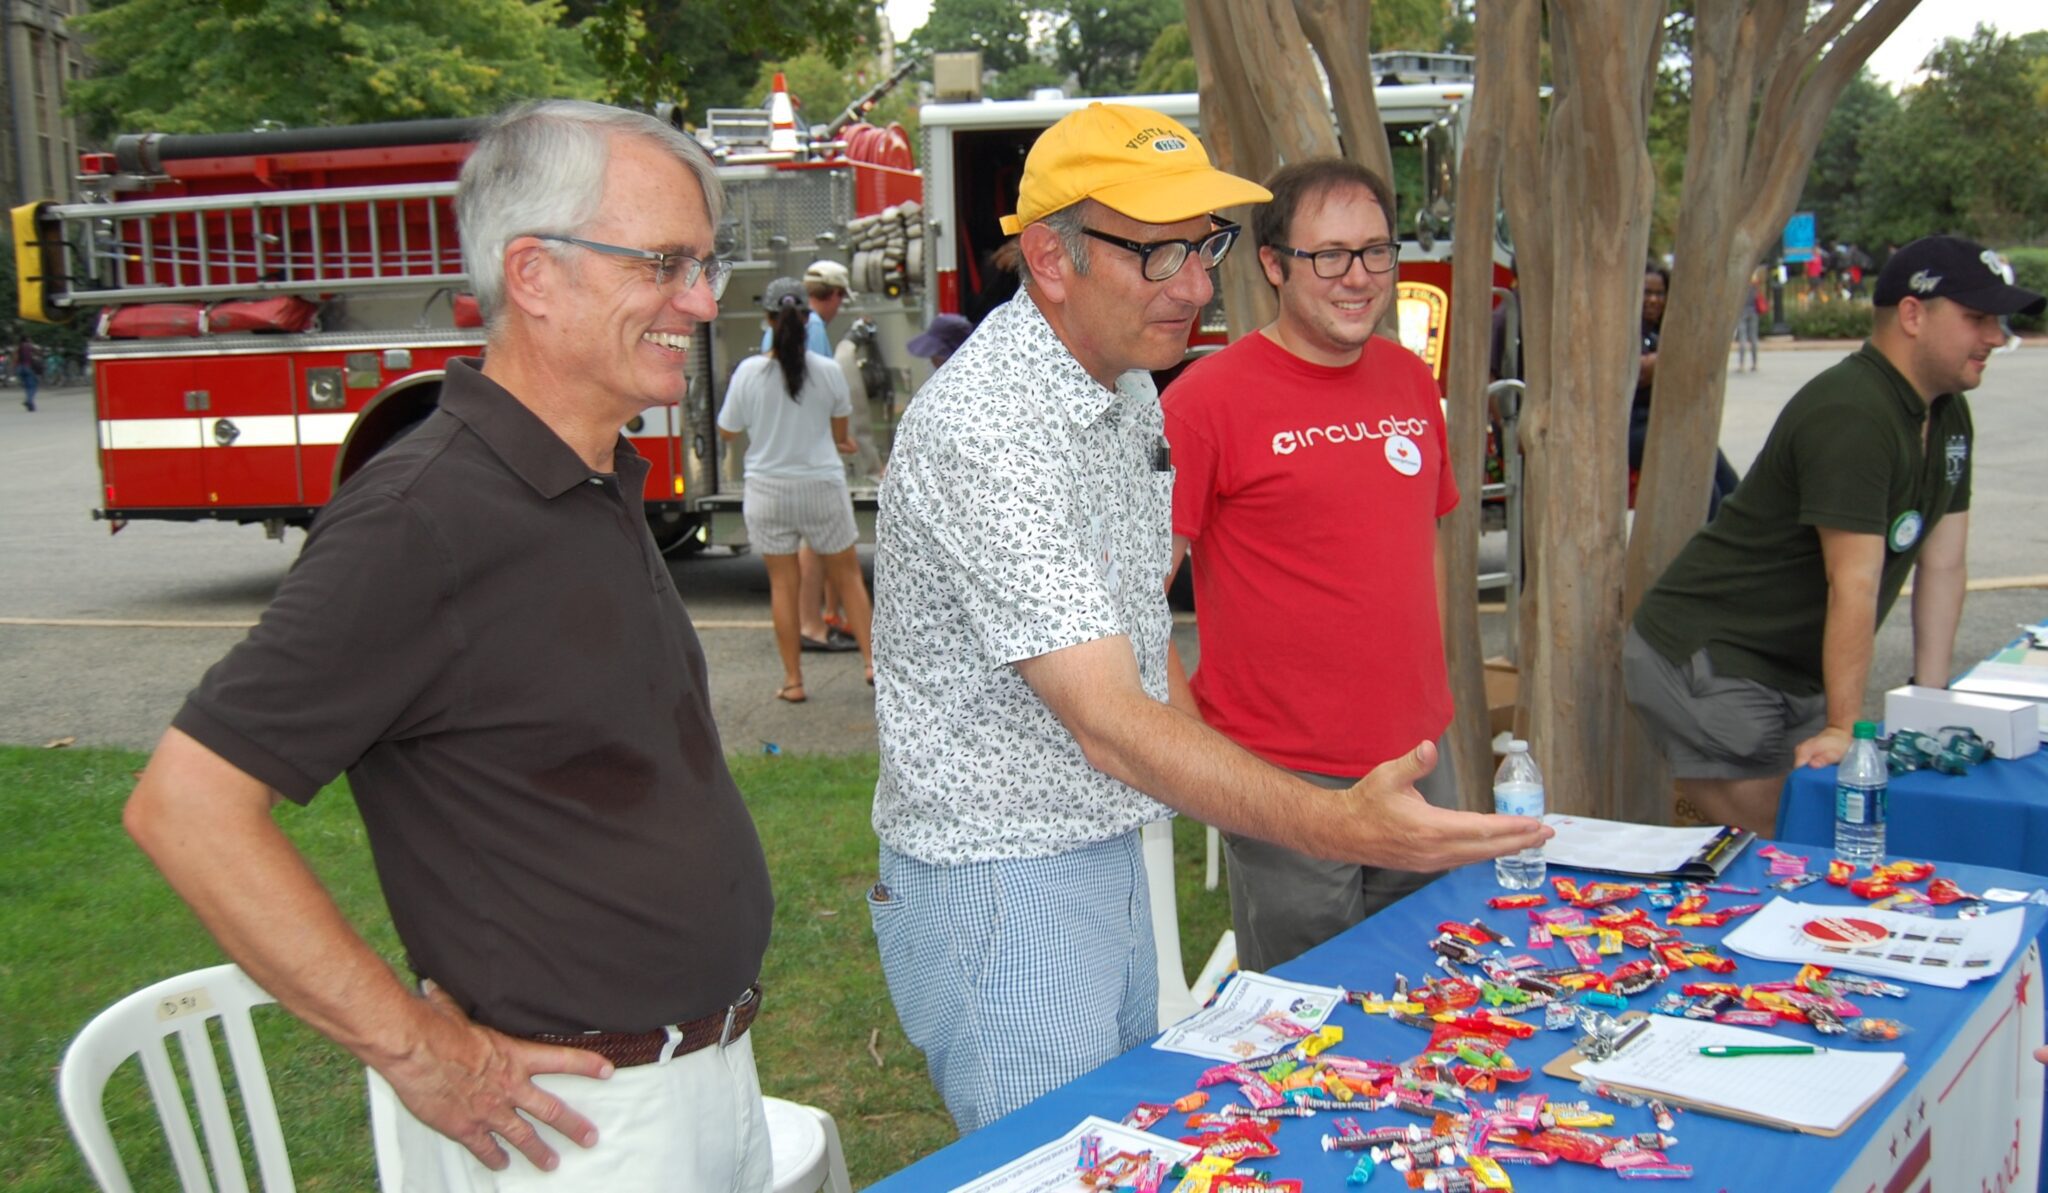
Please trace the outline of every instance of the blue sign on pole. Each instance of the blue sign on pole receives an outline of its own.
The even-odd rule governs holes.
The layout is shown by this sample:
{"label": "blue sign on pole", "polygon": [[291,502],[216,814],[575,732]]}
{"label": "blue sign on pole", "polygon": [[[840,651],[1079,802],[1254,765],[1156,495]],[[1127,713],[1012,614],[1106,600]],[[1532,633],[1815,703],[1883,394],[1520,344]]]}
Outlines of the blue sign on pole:
{"label": "blue sign on pole", "polygon": [[1803,262],[1814,256],[1817,250],[1816,216],[1811,212],[1799,212],[1793,214],[1788,221],[1783,236],[1783,258],[1789,262]]}

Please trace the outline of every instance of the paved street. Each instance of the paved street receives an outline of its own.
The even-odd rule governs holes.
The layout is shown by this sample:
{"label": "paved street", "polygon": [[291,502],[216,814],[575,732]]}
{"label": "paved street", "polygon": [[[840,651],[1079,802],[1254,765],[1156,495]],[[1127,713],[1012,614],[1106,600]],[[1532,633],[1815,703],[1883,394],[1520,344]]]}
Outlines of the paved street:
{"label": "paved street", "polygon": [[[45,392],[40,413],[20,411],[18,390],[0,391],[0,733],[0,741],[35,744],[70,735],[81,744],[148,748],[201,672],[240,637],[274,592],[304,536],[290,531],[284,544],[266,540],[258,528],[213,524],[135,523],[114,537],[90,518],[97,482],[90,394],[71,389]],[[1970,557],[1974,591],[1966,607],[1957,660],[1978,658],[2013,638],[2015,624],[2048,615],[2048,524],[2039,495],[2048,458],[2048,344],[1994,359],[1985,385],[1972,399],[1979,441]],[[715,553],[671,566],[708,651],[716,715],[729,748],[835,752],[873,748],[873,704],[856,654],[806,656],[807,705],[790,707],[771,698],[781,676],[767,619],[766,578],[758,558]],[[1765,350],[1761,372],[1732,374],[1722,444],[1738,470],[1746,470],[1780,405],[1801,382],[1839,357],[1839,348]],[[1881,636],[1871,687],[1874,700],[1911,671],[1909,622],[1903,601]],[[1482,571],[1500,567],[1504,546],[1497,534],[1482,545]],[[1184,624],[1178,633],[1187,658],[1195,660],[1194,628]],[[1489,650],[1498,651],[1498,616],[1489,616]]]}

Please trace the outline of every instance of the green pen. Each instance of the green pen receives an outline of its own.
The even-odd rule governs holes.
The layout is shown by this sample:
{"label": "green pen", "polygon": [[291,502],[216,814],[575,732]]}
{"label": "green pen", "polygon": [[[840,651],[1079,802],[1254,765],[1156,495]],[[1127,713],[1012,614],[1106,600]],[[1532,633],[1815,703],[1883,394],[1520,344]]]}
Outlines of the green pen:
{"label": "green pen", "polygon": [[1727,1045],[1702,1046],[1698,1052],[1703,1056],[1720,1058],[1762,1055],[1800,1055],[1813,1054],[1823,1050],[1811,1045],[1733,1046]]}

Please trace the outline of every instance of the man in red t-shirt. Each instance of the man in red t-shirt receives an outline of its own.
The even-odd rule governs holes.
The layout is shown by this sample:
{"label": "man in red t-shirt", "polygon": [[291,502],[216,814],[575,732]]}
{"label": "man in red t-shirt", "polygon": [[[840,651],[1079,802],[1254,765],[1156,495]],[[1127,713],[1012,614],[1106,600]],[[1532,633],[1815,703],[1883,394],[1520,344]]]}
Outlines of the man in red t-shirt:
{"label": "man in red t-shirt", "polygon": [[[1174,563],[1191,554],[1201,653],[1191,686],[1203,720],[1257,755],[1325,787],[1348,787],[1376,766],[1446,732],[1452,709],[1440,627],[1444,561],[1435,539],[1436,520],[1457,504],[1436,385],[1420,358],[1374,331],[1395,295],[1398,243],[1393,237],[1393,195],[1383,179],[1354,163],[1328,157],[1289,165],[1266,183],[1275,198],[1253,217],[1259,259],[1280,300],[1275,322],[1191,366],[1162,397],[1175,475],[1173,505]],[[1261,971],[1294,957],[1424,884],[1435,876],[1324,861],[1255,839],[1225,835],[1239,963]],[[1438,768],[1415,785],[1434,805],[1459,806],[1448,752],[1440,747]]]}

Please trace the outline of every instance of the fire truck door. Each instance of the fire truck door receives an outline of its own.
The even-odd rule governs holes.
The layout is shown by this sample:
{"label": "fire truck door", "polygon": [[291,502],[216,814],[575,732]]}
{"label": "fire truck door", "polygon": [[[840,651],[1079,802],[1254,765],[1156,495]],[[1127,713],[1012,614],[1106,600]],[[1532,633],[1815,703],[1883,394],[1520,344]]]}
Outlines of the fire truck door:
{"label": "fire truck door", "polygon": [[201,464],[207,505],[297,505],[302,499],[298,420],[294,412],[291,365],[287,357],[267,355],[226,355],[195,360],[194,388],[204,394],[205,410],[195,412],[200,428]]}
{"label": "fire truck door", "polygon": [[207,504],[201,461],[202,425],[189,407],[200,403],[193,361],[183,358],[153,359],[109,359],[97,361],[94,371],[104,500],[109,509],[194,508]]}

